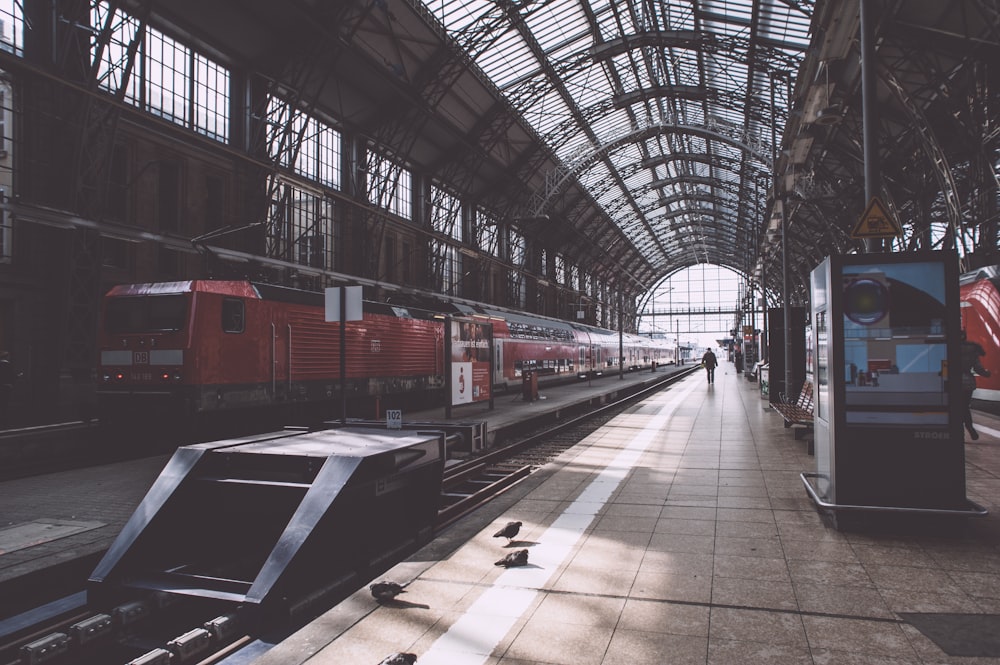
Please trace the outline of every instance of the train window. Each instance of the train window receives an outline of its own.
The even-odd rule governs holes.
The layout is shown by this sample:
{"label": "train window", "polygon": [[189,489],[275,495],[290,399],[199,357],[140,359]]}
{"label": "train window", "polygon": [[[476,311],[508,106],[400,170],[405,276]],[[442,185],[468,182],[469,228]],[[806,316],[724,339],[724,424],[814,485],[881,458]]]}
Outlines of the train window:
{"label": "train window", "polygon": [[111,334],[176,331],[184,328],[186,309],[185,297],[181,294],[112,298],[108,300],[105,315],[105,328]]}
{"label": "train window", "polygon": [[245,326],[245,312],[243,300],[236,298],[224,298],[222,305],[222,328],[224,333],[240,333],[244,332]]}

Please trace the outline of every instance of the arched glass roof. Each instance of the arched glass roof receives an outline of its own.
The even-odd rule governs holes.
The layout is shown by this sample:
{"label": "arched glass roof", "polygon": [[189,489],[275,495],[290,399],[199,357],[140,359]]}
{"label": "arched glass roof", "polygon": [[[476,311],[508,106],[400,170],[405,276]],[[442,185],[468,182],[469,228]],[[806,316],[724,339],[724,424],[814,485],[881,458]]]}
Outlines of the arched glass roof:
{"label": "arched glass roof", "polygon": [[653,276],[662,277],[692,264],[714,263],[752,274],[772,173],[776,145],[784,131],[795,76],[809,43],[813,2],[789,0],[598,0],[498,1],[489,0],[433,0],[426,6],[560,159],[560,171],[547,174],[545,191],[538,195],[530,212],[536,216],[548,214],[569,183],[582,185],[608,217],[649,262]]}

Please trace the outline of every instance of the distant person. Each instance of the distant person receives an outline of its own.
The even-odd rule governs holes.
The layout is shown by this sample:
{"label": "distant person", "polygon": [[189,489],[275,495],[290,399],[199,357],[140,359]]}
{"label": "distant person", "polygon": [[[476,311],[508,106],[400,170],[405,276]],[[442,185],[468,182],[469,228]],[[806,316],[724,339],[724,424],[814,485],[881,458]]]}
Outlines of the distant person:
{"label": "distant person", "polygon": [[736,346],[734,354],[734,362],[735,368],[737,373],[742,373],[743,369],[744,358],[742,350],[739,346]]}
{"label": "distant person", "polygon": [[702,363],[706,369],[707,375],[708,384],[714,384],[714,375],[715,369],[718,364],[717,358],[711,349],[708,349],[702,357]]}
{"label": "distant person", "polygon": [[979,375],[990,378],[991,374],[981,363],[979,357],[986,355],[982,346],[967,339],[966,330],[961,330],[961,354],[962,368],[961,381],[963,396],[963,423],[973,441],[979,438],[978,432],[974,428],[971,411],[971,402],[973,393],[976,388],[975,376]]}
{"label": "distant person", "polygon": [[16,379],[16,373],[10,360],[10,353],[3,349],[0,353],[0,426],[6,426],[9,421],[9,407],[14,388],[14,384]]}

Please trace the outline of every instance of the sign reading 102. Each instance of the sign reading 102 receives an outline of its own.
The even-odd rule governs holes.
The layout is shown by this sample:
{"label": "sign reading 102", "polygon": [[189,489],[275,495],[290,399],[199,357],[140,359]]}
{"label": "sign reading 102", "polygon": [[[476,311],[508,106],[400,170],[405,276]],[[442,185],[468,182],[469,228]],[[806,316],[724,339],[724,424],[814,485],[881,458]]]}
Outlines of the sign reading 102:
{"label": "sign reading 102", "polygon": [[386,409],[386,420],[388,429],[402,429],[402,414],[401,410],[395,409]]}

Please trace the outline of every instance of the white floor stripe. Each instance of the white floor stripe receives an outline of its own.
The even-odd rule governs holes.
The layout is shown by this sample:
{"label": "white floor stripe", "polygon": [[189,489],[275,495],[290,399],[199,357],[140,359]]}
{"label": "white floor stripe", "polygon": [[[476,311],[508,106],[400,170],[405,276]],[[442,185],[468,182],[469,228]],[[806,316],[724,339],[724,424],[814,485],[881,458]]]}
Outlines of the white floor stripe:
{"label": "white floor stripe", "polygon": [[538,593],[566,560],[581,537],[648,446],[666,425],[675,410],[699,384],[691,380],[679,384],[680,391],[665,394],[668,400],[642,431],[635,436],[548,528],[539,539],[539,544],[531,548],[528,567],[507,569],[470,607],[418,660],[419,665],[481,665],[534,601]]}
{"label": "white floor stripe", "polygon": [[1000,438],[1000,431],[996,430],[996,429],[979,424],[974,424],[977,431],[984,433],[996,438]]}

